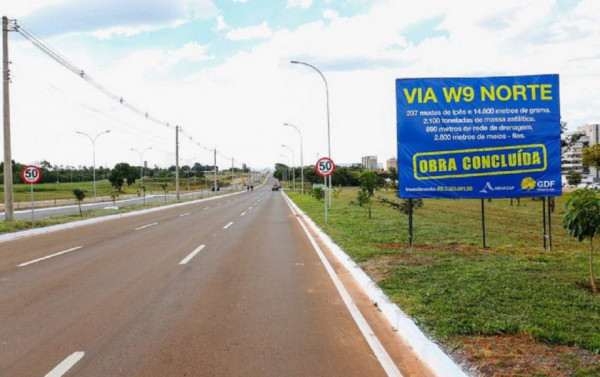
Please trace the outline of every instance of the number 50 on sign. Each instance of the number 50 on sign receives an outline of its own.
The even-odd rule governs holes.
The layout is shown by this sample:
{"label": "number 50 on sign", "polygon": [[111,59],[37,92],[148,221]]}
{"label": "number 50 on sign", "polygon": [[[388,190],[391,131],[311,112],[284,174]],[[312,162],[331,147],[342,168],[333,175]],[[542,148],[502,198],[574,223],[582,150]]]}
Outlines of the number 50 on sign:
{"label": "number 50 on sign", "polygon": [[37,166],[29,165],[23,168],[21,175],[23,181],[28,184],[34,184],[39,182],[41,178],[41,171]]}
{"label": "number 50 on sign", "polygon": [[318,160],[315,166],[315,169],[318,174],[324,177],[326,177],[332,175],[335,170],[336,167],[334,163],[330,158],[324,157]]}

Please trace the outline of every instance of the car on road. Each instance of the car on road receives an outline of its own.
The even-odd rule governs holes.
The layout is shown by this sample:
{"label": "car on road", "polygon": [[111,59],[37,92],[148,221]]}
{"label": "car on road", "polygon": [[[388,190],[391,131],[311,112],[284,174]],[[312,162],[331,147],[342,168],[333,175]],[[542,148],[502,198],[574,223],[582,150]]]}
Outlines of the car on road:
{"label": "car on road", "polygon": [[280,188],[279,183],[274,183],[272,187],[272,191],[279,191]]}

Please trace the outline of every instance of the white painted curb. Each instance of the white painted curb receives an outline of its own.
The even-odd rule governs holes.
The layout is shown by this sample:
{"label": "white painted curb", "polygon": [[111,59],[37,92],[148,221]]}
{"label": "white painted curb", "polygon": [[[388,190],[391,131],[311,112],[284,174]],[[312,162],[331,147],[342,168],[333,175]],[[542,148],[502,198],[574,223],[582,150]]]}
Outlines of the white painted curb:
{"label": "white painted curb", "polygon": [[466,373],[435,343],[424,334],[407,314],[403,312],[351,258],[327,235],[283,192],[286,197],[297,212],[333,253],[338,260],[353,276],[372,302],[376,304],[395,329],[400,337],[412,348],[420,359],[439,377],[469,377]]}
{"label": "white painted curb", "polygon": [[0,243],[20,238],[32,236],[62,230],[74,228],[78,227],[116,219],[130,217],[173,208],[217,199],[221,199],[229,196],[238,195],[248,191],[240,191],[238,192],[195,200],[187,202],[179,203],[142,210],[129,212],[120,214],[110,215],[94,218],[62,224],[16,232],[0,235]]}

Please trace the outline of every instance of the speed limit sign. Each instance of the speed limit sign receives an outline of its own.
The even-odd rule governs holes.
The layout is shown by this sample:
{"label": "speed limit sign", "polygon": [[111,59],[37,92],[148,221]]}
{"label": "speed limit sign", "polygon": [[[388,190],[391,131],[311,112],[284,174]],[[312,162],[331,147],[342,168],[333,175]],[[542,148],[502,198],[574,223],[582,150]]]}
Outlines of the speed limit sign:
{"label": "speed limit sign", "polygon": [[336,167],[334,163],[331,159],[327,157],[323,157],[318,160],[315,166],[315,169],[318,174],[324,177],[328,177],[328,176],[332,175],[335,170]]}
{"label": "speed limit sign", "polygon": [[23,168],[21,175],[23,181],[28,184],[34,184],[40,181],[41,177],[41,170],[37,166],[29,165]]}

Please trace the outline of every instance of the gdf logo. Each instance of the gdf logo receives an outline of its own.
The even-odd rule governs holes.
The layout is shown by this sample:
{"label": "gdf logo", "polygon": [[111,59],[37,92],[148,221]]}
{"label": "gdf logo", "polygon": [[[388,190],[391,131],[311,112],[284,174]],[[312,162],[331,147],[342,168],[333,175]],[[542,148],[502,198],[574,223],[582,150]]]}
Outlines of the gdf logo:
{"label": "gdf logo", "polygon": [[535,189],[536,185],[536,181],[532,178],[531,177],[527,177],[523,179],[521,183],[521,188],[524,190],[531,190]]}
{"label": "gdf logo", "polygon": [[554,180],[550,181],[538,181],[535,185],[539,188],[554,188],[555,182]]}

